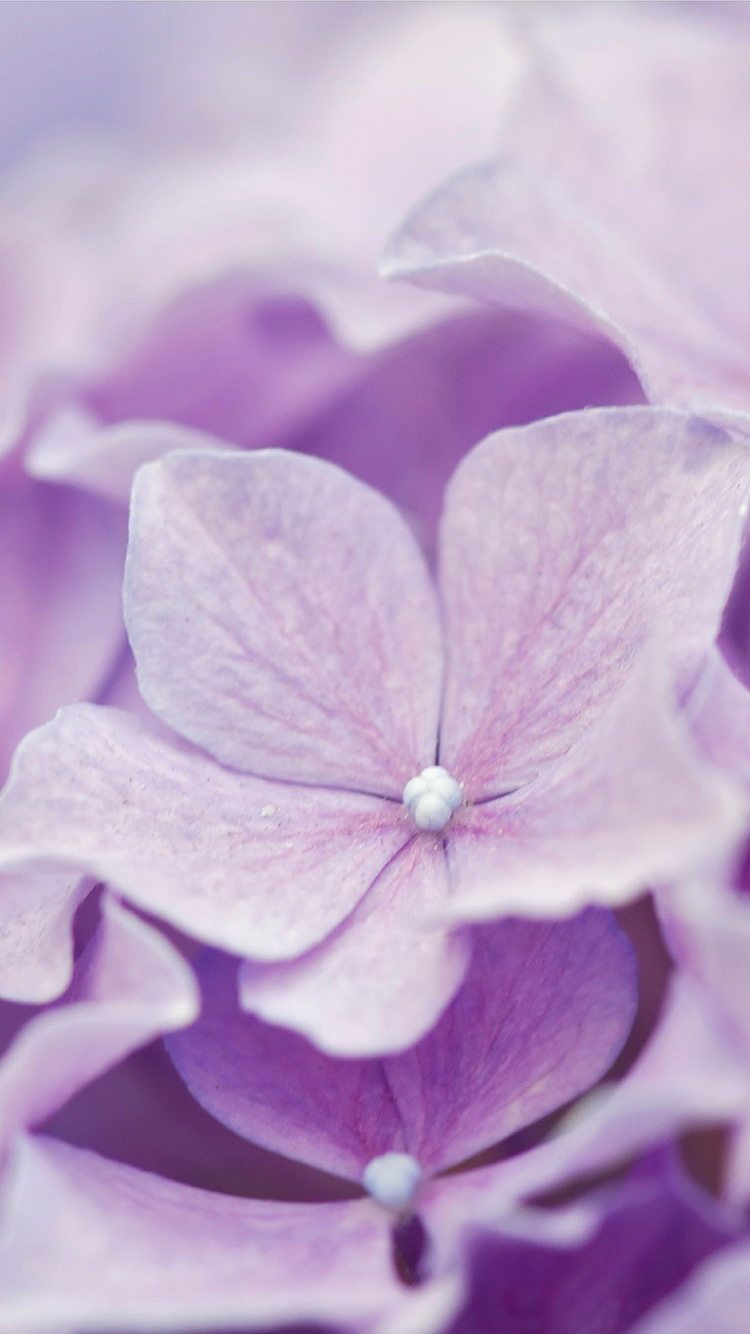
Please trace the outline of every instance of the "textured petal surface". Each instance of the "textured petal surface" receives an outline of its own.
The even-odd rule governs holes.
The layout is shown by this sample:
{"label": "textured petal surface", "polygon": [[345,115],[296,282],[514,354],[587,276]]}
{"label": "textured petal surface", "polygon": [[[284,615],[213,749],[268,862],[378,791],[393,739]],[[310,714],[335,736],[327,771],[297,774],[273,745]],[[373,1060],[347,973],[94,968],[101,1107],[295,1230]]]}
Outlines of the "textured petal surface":
{"label": "textured petal surface", "polygon": [[246,964],[241,974],[242,1006],[269,1022],[297,1029],[330,1054],[342,1056],[368,1055],[403,1049],[418,1040],[433,1024],[460,984],[469,961],[469,943],[462,932],[444,928],[449,887],[442,843],[425,835],[417,837],[386,866],[364,899],[337,932],[297,962],[264,967]]}
{"label": "textured petal surface", "polygon": [[355,1323],[386,1314],[405,1297],[392,1268],[388,1230],[378,1209],[368,1201],[310,1205],[239,1199],[187,1187],[42,1137],[19,1142],[5,1190],[0,1228],[2,1236],[0,1330],[24,1331],[179,1330],[261,1327],[301,1323]]}
{"label": "textured petal surface", "polygon": [[610,1065],[628,1031],[634,1012],[636,986],[631,948],[608,914],[592,909],[576,920],[561,923],[507,922],[476,932],[471,965],[461,989],[431,1032],[409,1051],[378,1060],[334,1060],[302,1038],[238,1012],[233,965],[221,955],[208,955],[198,967],[205,999],[201,1018],[192,1028],[169,1039],[168,1050],[192,1092],[205,1107],[236,1131],[265,1146],[357,1180],[370,1159],[393,1149],[415,1155],[425,1173],[438,1171],[478,1152],[589,1087]]}
{"label": "textured petal surface", "polygon": [[224,763],[269,777],[347,787],[400,797],[406,781],[434,758],[442,668],[437,612],[427,571],[414,539],[389,502],[330,464],[284,452],[261,452],[239,456],[181,452],[142,470],[135,484],[125,591],[126,614],[143,696],[154,711],[184,736],[206,748]]}
{"label": "textured petal surface", "polygon": [[59,706],[95,691],[112,666],[123,641],[120,593],[125,542],[125,517],[105,503],[62,486],[48,486],[9,475],[14,465],[9,464],[0,478],[0,772],[3,778],[15,746],[28,729],[48,720]]}
{"label": "textured petal surface", "polygon": [[450,914],[460,920],[482,919],[504,912],[565,915],[590,902],[609,904],[627,901],[658,880],[687,872],[704,859],[732,851],[744,829],[747,816],[746,795],[703,760],[667,698],[658,664],[648,651],[608,711],[570,753],[541,780],[505,798],[462,809],[449,828],[449,854],[453,880]]}
{"label": "textured petal surface", "polygon": [[192,1022],[198,1012],[199,994],[192,973],[183,959],[160,934],[112,901],[105,903],[103,922],[77,967],[73,988],[66,1004],[42,1012],[22,1029],[0,1065],[0,1139],[5,1147],[16,1130],[43,1122],[77,1091],[132,1050],[162,1033]]}
{"label": "textured petal surface", "polygon": [[635,407],[571,414],[489,437],[461,463],[448,490],[443,524],[441,580],[446,614],[447,669],[440,751],[441,763],[465,783],[470,797],[490,797],[531,776],[566,750],[604,709],[626,677],[638,646],[658,633],[679,675],[690,683],[698,661],[715,638],[737,560],[740,523],[750,476],[750,454],[717,428],[678,412]]}
{"label": "textured petal surface", "polygon": [[201,753],[172,745],[146,723],[118,710],[78,704],[60,712],[56,720],[29,736],[17,753],[13,776],[0,803],[0,861],[18,863],[19,856],[62,858],[115,885],[131,899],[201,939],[239,953],[274,959],[299,954],[333,929],[365,893],[385,863],[411,836],[410,820],[401,806],[362,795],[267,782],[226,770]]}
{"label": "textured petal surface", "polygon": [[44,1002],[55,998],[69,985],[73,968],[72,919],[78,905],[91,886],[91,881],[65,864],[42,860],[37,862],[22,862],[16,869],[8,868],[0,874],[0,995],[21,1002]]}

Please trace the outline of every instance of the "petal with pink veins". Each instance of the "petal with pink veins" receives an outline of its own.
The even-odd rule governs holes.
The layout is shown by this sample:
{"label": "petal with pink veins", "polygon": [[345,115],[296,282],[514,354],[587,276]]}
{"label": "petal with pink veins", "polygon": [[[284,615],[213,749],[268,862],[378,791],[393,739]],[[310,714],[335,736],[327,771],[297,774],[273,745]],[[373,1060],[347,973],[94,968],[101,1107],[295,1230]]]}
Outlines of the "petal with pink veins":
{"label": "petal with pink veins", "polygon": [[435,597],[421,553],[402,519],[387,500],[329,463],[281,451],[262,451],[242,455],[178,452],[141,470],[135,483],[125,586],[126,617],[144,699],[159,717],[225,764],[270,778],[342,787],[400,798],[406,780],[434,761],[442,674],[441,636]]}

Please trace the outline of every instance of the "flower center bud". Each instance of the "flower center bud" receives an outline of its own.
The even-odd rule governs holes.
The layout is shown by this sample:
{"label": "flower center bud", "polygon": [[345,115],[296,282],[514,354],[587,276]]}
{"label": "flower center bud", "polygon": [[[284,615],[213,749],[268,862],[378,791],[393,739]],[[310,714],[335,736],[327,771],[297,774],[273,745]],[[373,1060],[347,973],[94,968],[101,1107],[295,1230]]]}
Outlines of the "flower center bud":
{"label": "flower center bud", "polygon": [[397,1152],[388,1152],[371,1160],[364,1171],[362,1179],[364,1187],[372,1197],[385,1206],[401,1211],[409,1206],[422,1179],[421,1169],[415,1158],[408,1154]]}
{"label": "flower center bud", "polygon": [[403,793],[403,802],[419,828],[427,830],[439,831],[445,827],[462,800],[462,790],[457,781],[441,766],[432,766],[425,769],[407,783]]}

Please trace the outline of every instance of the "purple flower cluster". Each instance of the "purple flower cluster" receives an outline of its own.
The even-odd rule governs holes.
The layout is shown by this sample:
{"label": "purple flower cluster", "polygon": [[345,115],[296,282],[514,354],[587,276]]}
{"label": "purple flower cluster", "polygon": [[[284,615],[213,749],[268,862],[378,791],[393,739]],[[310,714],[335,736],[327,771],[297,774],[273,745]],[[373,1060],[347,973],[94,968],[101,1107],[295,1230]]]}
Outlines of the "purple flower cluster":
{"label": "purple flower cluster", "polygon": [[750,633],[745,531],[750,489],[748,270],[750,23],[746,7],[543,7],[526,22],[515,5],[198,4],[179,14],[164,82],[169,113],[151,90],[152,141],[64,145],[7,177],[0,205],[0,306],[9,313],[0,349],[0,764],[0,1334],[121,1334],[293,1330],[381,1334],[740,1334],[750,1299]]}

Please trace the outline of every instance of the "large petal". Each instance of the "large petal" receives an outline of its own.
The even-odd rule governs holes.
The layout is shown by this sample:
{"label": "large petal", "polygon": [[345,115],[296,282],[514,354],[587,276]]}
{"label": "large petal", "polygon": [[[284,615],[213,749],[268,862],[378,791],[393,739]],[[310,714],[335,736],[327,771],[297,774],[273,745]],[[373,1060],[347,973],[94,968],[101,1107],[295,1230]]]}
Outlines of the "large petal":
{"label": "large petal", "polygon": [[402,806],[361,795],[267,782],[226,770],[198,751],[168,743],[156,729],[122,711],[80,704],[61,711],[54,722],[30,735],[18,750],[11,779],[0,802],[0,863],[18,865],[21,857],[62,859],[115,885],[133,901],[200,938],[234,952],[270,959],[294,957],[322,938],[350,912],[391,856],[411,837],[410,820]]}
{"label": "large petal", "polygon": [[566,751],[606,706],[626,678],[639,645],[658,633],[681,682],[688,683],[716,634],[736,564],[741,522],[750,475],[750,453],[713,426],[680,412],[634,407],[571,414],[489,437],[461,463],[448,490],[443,524],[441,580],[445,605],[447,658],[445,703],[441,728],[441,762],[464,782],[471,797],[491,797],[526,779]]}
{"label": "large petal", "polygon": [[462,170],[417,206],[386,249],[381,266],[382,276],[407,279],[419,286],[469,298],[501,308],[528,312],[562,321],[570,327],[604,335],[624,352],[653,402],[674,402],[691,407],[747,407],[748,395],[743,344],[709,316],[617,227],[582,209],[550,171],[539,175],[529,162],[501,159]]}
{"label": "large petal", "polygon": [[436,1025],[412,1050],[378,1060],[335,1060],[299,1036],[238,1012],[234,966],[220,955],[210,955],[198,966],[205,1000],[198,1024],[168,1040],[169,1052],[197,1100],[231,1128],[264,1146],[358,1180],[369,1159],[392,1150],[414,1154],[426,1174],[438,1171],[480,1151],[589,1087],[610,1066],[632,1022],[636,996],[632,950],[609,915],[592,909],[577,920],[560,923],[507,922],[476,932],[472,961],[462,987]]}
{"label": "large petal", "polygon": [[264,451],[240,456],[179,452],[142,470],[135,483],[125,590],[126,614],[143,696],[154,711],[184,736],[208,749],[223,763],[268,777],[346,787],[400,797],[405,781],[434,760],[442,670],[438,615],[427,571],[414,539],[390,503],[331,464],[289,453]]}
{"label": "large petal", "polygon": [[198,1012],[199,996],[193,976],[185,961],[159,933],[112,901],[105,902],[103,922],[78,967],[73,992],[67,1003],[39,1014],[22,1029],[0,1065],[0,1140],[4,1148],[15,1131],[44,1121],[73,1094],[129,1052],[162,1033],[192,1022]]}
{"label": "large petal", "polygon": [[419,1039],[436,1020],[462,981],[470,955],[469,942],[461,931],[447,930],[443,923],[447,911],[448,883],[442,842],[418,835],[410,845],[390,862],[353,913],[332,936],[297,962],[263,967],[245,965],[241,975],[242,1006],[272,1023],[290,1026],[309,1037],[326,1052],[341,1056],[369,1055],[404,1049]]}
{"label": "large petal", "polygon": [[506,913],[565,916],[588,903],[615,904],[629,900],[657,881],[687,872],[703,861],[729,853],[746,827],[746,795],[702,759],[669,702],[658,665],[647,653],[609,710],[561,763],[553,767],[542,780],[507,797],[463,809],[449,827],[449,854],[454,882],[450,908],[454,920],[478,920]]}
{"label": "large petal", "polygon": [[185,1186],[43,1137],[19,1140],[5,1188],[0,1233],[2,1237],[0,1328],[9,1334],[42,1330],[53,1332],[152,1329],[181,1331],[310,1323],[356,1325],[387,1314],[408,1298],[392,1267],[387,1221],[369,1200],[309,1205],[234,1198]]}

